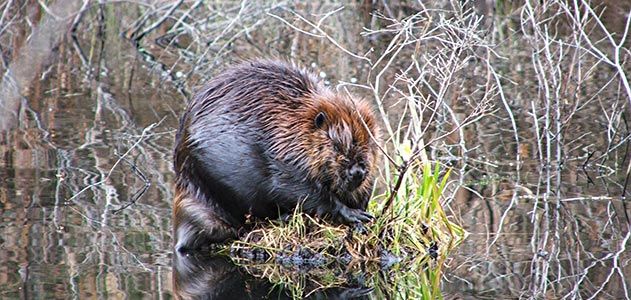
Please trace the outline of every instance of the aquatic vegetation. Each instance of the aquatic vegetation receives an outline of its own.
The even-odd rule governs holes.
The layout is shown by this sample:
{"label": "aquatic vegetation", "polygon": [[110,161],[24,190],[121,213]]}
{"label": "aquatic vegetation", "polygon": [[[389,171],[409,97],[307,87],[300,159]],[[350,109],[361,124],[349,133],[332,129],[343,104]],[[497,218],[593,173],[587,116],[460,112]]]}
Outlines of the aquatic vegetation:
{"label": "aquatic vegetation", "polygon": [[[440,295],[440,280],[444,263],[450,253],[466,236],[466,231],[447,216],[443,207],[443,194],[449,178],[450,170],[441,172],[440,165],[415,160],[402,178],[402,183],[397,193],[387,192],[375,196],[368,209],[376,218],[363,228],[353,228],[346,226],[336,226],[302,213],[298,209],[284,221],[272,221],[256,224],[254,229],[241,239],[233,242],[224,252],[228,252],[235,262],[245,267],[249,272],[290,288],[296,296],[303,297],[320,289],[349,285],[348,274],[360,274],[349,278],[365,277],[357,288],[373,287],[383,293],[389,294],[412,293],[421,298],[434,299]],[[380,285],[383,280],[392,281],[388,284]],[[392,274],[384,279],[383,272]]]}

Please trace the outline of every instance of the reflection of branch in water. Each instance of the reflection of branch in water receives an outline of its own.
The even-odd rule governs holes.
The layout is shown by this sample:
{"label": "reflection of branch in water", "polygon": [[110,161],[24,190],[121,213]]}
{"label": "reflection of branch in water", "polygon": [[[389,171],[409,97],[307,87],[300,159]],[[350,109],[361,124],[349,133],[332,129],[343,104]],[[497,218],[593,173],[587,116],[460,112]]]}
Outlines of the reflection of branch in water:
{"label": "reflection of branch in water", "polygon": [[[44,66],[53,49],[59,42],[62,38],[67,26],[65,20],[56,18],[50,13],[45,13],[38,25],[33,25],[32,34],[19,45],[15,45],[15,49],[21,49],[17,57],[14,58],[6,69],[5,75],[0,83],[0,92],[2,96],[0,99],[0,129],[7,129],[12,128],[16,119],[16,111],[20,104],[21,94],[19,89],[29,86],[40,70],[39,68]],[[74,14],[79,6],[77,1],[59,1],[52,4],[47,10],[57,15],[63,15],[65,16]],[[8,6],[6,6],[3,14],[9,10]],[[5,5],[9,5],[12,3],[7,3]]]}
{"label": "reflection of branch in water", "polygon": [[[72,206],[67,206],[86,220],[91,222],[86,222],[91,226],[97,229],[97,232],[103,232],[111,234],[113,241],[113,245],[118,245],[122,251],[128,254],[135,261],[146,271],[151,271],[136,255],[125,247],[124,243],[120,242],[116,235],[116,233],[109,229],[108,225],[97,219],[89,216],[85,214],[78,209]],[[100,227],[94,226],[92,222],[98,224],[102,226]],[[103,234],[103,238],[107,237]]]}
{"label": "reflection of branch in water", "polygon": [[160,123],[165,119],[163,119],[157,123],[154,123],[143,129],[141,136],[114,164],[104,178],[98,182],[88,185],[68,199],[66,201],[71,201],[78,197],[81,194],[90,188],[95,187],[106,182],[110,177],[113,171],[124,158],[137,146],[146,138],[148,132],[160,125]]}
{"label": "reflection of branch in water", "polygon": [[134,194],[128,202],[128,203],[117,209],[113,210],[114,214],[118,213],[123,210],[136,203],[137,200],[146,192],[150,185],[150,182],[144,174],[137,168],[136,164],[131,162],[125,158],[124,157],[120,157],[120,159],[122,159],[129,164],[132,169],[141,179],[144,183],[144,185],[140,190],[135,192]]}

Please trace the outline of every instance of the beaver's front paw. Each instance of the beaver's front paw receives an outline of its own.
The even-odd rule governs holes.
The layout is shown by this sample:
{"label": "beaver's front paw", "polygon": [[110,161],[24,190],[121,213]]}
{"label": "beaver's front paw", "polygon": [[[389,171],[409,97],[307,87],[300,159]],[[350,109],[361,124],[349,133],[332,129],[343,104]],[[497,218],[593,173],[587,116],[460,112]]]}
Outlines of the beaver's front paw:
{"label": "beaver's front paw", "polygon": [[375,218],[372,215],[360,209],[354,209],[343,206],[339,211],[340,222],[349,225],[354,225],[354,224],[367,222]]}

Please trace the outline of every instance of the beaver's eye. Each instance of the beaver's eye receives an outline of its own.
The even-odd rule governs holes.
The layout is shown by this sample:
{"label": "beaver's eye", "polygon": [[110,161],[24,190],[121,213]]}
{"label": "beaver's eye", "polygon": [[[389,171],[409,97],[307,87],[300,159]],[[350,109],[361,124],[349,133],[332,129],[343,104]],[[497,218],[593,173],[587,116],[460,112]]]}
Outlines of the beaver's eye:
{"label": "beaver's eye", "polygon": [[321,129],[323,127],[326,120],[326,114],[323,112],[319,112],[314,119],[314,124],[317,129]]}

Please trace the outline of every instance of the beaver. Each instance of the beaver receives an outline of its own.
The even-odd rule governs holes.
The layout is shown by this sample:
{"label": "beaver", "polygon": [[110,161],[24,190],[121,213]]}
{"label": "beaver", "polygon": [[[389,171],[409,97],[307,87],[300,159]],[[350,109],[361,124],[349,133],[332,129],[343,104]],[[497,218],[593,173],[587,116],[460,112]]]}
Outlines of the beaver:
{"label": "beaver", "polygon": [[338,224],[356,225],[370,220],[372,216],[365,211],[372,190],[379,153],[378,149],[379,128],[372,110],[366,102],[333,92],[314,75],[290,63],[268,60],[256,60],[242,63],[226,70],[209,81],[191,100],[181,119],[175,142],[174,163],[176,190],[174,202],[174,232],[177,249],[181,251],[236,238],[248,217],[259,218],[275,218],[290,213],[299,205],[301,210],[311,215],[324,218]]}

